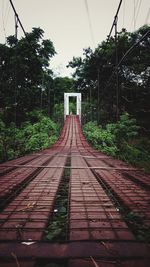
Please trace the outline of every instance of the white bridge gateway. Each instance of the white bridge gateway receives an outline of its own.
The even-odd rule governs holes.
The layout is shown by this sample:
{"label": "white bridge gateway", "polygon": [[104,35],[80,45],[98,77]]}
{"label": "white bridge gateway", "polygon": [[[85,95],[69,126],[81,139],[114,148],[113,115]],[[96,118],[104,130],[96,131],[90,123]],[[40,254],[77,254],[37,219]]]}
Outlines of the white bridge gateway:
{"label": "white bridge gateway", "polygon": [[80,122],[81,124],[81,93],[64,93],[64,120],[65,120],[67,115],[69,115],[69,97],[76,97],[76,115],[80,116],[79,117]]}

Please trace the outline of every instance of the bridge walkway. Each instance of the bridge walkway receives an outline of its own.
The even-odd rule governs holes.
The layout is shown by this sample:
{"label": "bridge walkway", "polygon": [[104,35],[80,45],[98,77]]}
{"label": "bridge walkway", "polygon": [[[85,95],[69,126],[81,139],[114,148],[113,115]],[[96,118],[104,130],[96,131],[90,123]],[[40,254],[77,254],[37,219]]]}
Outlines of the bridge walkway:
{"label": "bridge walkway", "polygon": [[[95,150],[86,142],[77,116],[68,116],[59,139],[51,148],[1,164],[0,167],[0,257],[1,259],[0,266],[25,266],[38,267],[51,262],[57,262],[58,266],[79,267],[88,267],[97,266],[108,267],[112,266],[135,267],[144,267],[149,266],[150,260],[150,248],[147,242],[137,240],[137,237],[143,229],[148,232],[150,227],[150,211],[149,207],[150,201],[150,177],[142,171]],[[135,224],[137,224],[139,229],[135,229]]]}

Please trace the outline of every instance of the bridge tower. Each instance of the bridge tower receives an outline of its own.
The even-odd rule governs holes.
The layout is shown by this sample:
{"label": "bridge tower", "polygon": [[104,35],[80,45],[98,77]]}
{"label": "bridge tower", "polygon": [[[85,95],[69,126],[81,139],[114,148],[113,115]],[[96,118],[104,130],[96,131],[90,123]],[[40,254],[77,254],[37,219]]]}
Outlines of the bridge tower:
{"label": "bridge tower", "polygon": [[81,124],[81,93],[64,93],[64,120],[65,120],[67,115],[69,115],[69,97],[76,97],[76,115],[80,116],[79,117],[80,122]]}

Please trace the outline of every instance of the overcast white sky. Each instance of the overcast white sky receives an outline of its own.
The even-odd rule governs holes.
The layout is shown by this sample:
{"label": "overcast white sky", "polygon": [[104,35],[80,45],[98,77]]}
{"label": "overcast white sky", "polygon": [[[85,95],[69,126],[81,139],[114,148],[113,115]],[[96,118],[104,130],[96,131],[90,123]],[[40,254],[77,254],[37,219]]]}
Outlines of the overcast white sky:
{"label": "overcast white sky", "polygon": [[[30,32],[33,27],[41,27],[45,33],[44,38],[49,39],[52,41],[56,50],[57,54],[52,61],[51,65],[57,74],[64,76],[69,75],[72,69],[66,69],[66,66],[73,56],[82,56],[83,52],[83,48],[91,47],[92,48],[96,47],[101,41],[106,40],[107,36],[109,33],[120,0],[12,0],[26,32]],[[150,24],[150,0],[123,0],[119,14],[118,25],[118,30],[124,27],[129,31],[134,31],[145,24]],[[0,42],[5,44],[5,37],[14,34],[14,17],[13,12],[10,6],[9,0],[0,0]],[[20,28],[19,30],[19,34],[23,35]],[[86,2],[88,5],[89,14],[87,11],[87,7]]]}

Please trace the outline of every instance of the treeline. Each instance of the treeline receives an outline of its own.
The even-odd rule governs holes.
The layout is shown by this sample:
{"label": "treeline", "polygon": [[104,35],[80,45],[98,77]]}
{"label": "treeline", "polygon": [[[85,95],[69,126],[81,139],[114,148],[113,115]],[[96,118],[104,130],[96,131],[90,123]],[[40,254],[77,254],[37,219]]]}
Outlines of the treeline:
{"label": "treeline", "polygon": [[41,28],[33,28],[33,30],[24,37],[18,40],[13,36],[8,36],[6,44],[0,44],[0,161],[4,161],[16,157],[38,150],[48,147],[58,139],[59,128],[63,121],[63,114],[62,105],[59,106],[60,102],[63,102],[63,93],[69,91],[73,86],[73,79],[66,77],[55,77],[55,76],[51,67],[51,59],[56,53],[55,49],[51,40],[46,40],[43,38],[44,32]]}
{"label": "treeline", "polygon": [[6,161],[23,155],[28,154],[32,152],[41,150],[51,146],[51,145],[55,143],[58,138],[59,134],[59,125],[54,122],[48,117],[43,115],[42,112],[38,111],[34,111],[29,114],[28,115],[28,121],[24,122],[18,127],[13,123],[6,127],[6,126],[2,120],[0,120],[0,129],[1,133],[0,146],[0,162]]}
{"label": "treeline", "polygon": [[108,154],[132,164],[143,168],[147,171],[150,171],[149,165],[150,159],[150,143],[149,139],[150,131],[150,27],[146,25],[135,32],[131,33],[123,29],[117,35],[117,43],[113,36],[109,40],[103,41],[93,52],[90,48],[84,49],[84,57],[75,57],[69,62],[69,66],[75,69],[74,75],[75,83],[78,92],[81,92],[83,101],[82,110],[83,110],[82,121],[84,124],[83,130],[87,139],[95,148]]}
{"label": "treeline", "polygon": [[69,91],[73,86],[73,79],[66,77],[65,78],[59,77],[55,77],[50,64],[52,58],[56,53],[53,43],[49,40],[43,39],[44,31],[39,28],[33,28],[32,33],[27,33],[27,37],[22,37],[19,41],[13,36],[8,36],[6,44],[0,44],[0,108],[1,116],[6,124],[13,122],[17,125],[19,125],[28,118],[26,114],[34,110],[44,110],[48,116],[53,116],[55,111],[55,104],[59,104],[61,99],[63,102],[63,93]]}
{"label": "treeline", "polygon": [[[89,103],[89,109],[86,113],[85,121],[90,121],[88,119],[97,120],[98,124],[105,124],[112,121],[117,121],[123,112],[127,112],[135,118],[143,131],[146,133],[150,133],[150,105],[149,107],[150,99],[150,27],[146,25],[132,33],[128,32],[124,29],[118,33],[117,46],[115,42],[115,38],[111,37],[109,40],[103,41],[93,52],[90,48],[84,49],[84,57],[74,57],[72,61],[68,65],[75,69],[74,76],[77,90],[82,93],[84,101]],[[124,57],[126,53],[132,46],[133,48],[128,55]],[[125,60],[122,60],[123,56]],[[117,64],[118,68],[115,68]],[[121,61],[119,65],[118,64]]]}
{"label": "treeline", "polygon": [[[20,126],[21,121],[26,121],[26,113],[35,110],[44,110],[47,115],[56,118],[57,110],[62,102],[63,104],[64,92],[74,91],[82,93],[83,122],[91,120],[97,120],[98,124],[105,124],[112,121],[117,121],[123,112],[127,112],[135,118],[137,122],[146,133],[150,131],[149,127],[150,111],[149,105],[150,101],[150,54],[149,52],[150,26],[144,26],[132,34],[124,29],[118,33],[117,42],[117,47],[115,44],[115,40],[112,36],[108,41],[103,41],[93,52],[90,48],[84,49],[83,58],[75,58],[67,65],[76,69],[72,78],[55,77],[51,65],[51,59],[56,53],[53,43],[49,40],[43,39],[44,31],[39,28],[33,28],[32,32],[27,34],[27,36],[18,40],[13,36],[8,36],[6,44],[0,44],[0,111],[6,124],[13,122]],[[116,73],[116,65],[134,44],[134,48],[124,59],[118,67]],[[117,63],[116,60],[116,52],[117,54]],[[139,42],[140,38],[143,41]]]}
{"label": "treeline", "polygon": [[[43,30],[39,28],[35,28],[26,36],[18,40],[13,36],[8,36],[6,44],[0,44],[0,130],[1,134],[0,143],[0,160],[2,161],[10,159],[32,151],[45,148],[54,141],[58,135],[58,126],[53,124],[55,122],[59,125],[63,123],[63,108],[64,92],[82,92],[82,124],[91,121],[95,121],[101,132],[107,130],[107,124],[115,123],[119,123],[122,114],[130,114],[131,118],[135,119],[138,126],[138,135],[130,137],[125,144],[137,143],[137,139],[142,137],[147,138],[150,132],[150,127],[149,123],[150,115],[150,110],[149,106],[150,100],[150,55],[149,51],[150,41],[150,26],[144,26],[132,34],[124,29],[118,33],[117,42],[117,46],[113,37],[99,44],[94,51],[89,48],[84,49],[83,58],[75,58],[67,64],[76,70],[75,71],[72,78],[64,77],[55,77],[51,65],[51,59],[56,53],[54,46],[51,40],[45,40]],[[71,100],[70,109],[71,113],[75,111],[75,102]],[[148,139],[141,140],[140,147],[144,147],[144,151]],[[100,144],[106,142],[98,137],[98,143],[99,149],[103,149]],[[123,57],[131,47],[133,47],[127,57]],[[109,144],[105,149],[110,150],[110,154],[113,154]],[[128,132],[129,128],[125,126],[125,131]],[[114,141],[113,147],[115,147],[117,141]],[[99,137],[104,135],[99,133]],[[120,64],[116,66],[122,60]]]}
{"label": "treeline", "polygon": [[89,122],[84,125],[83,130],[85,136],[88,141],[92,146],[101,151],[116,158],[120,159],[126,162],[144,169],[145,171],[150,172],[150,141],[147,137],[139,136],[139,131],[140,127],[137,124],[136,120],[130,117],[128,113],[123,113],[125,114],[121,115],[118,121],[113,123],[109,123],[104,126],[98,126],[96,122]]}

